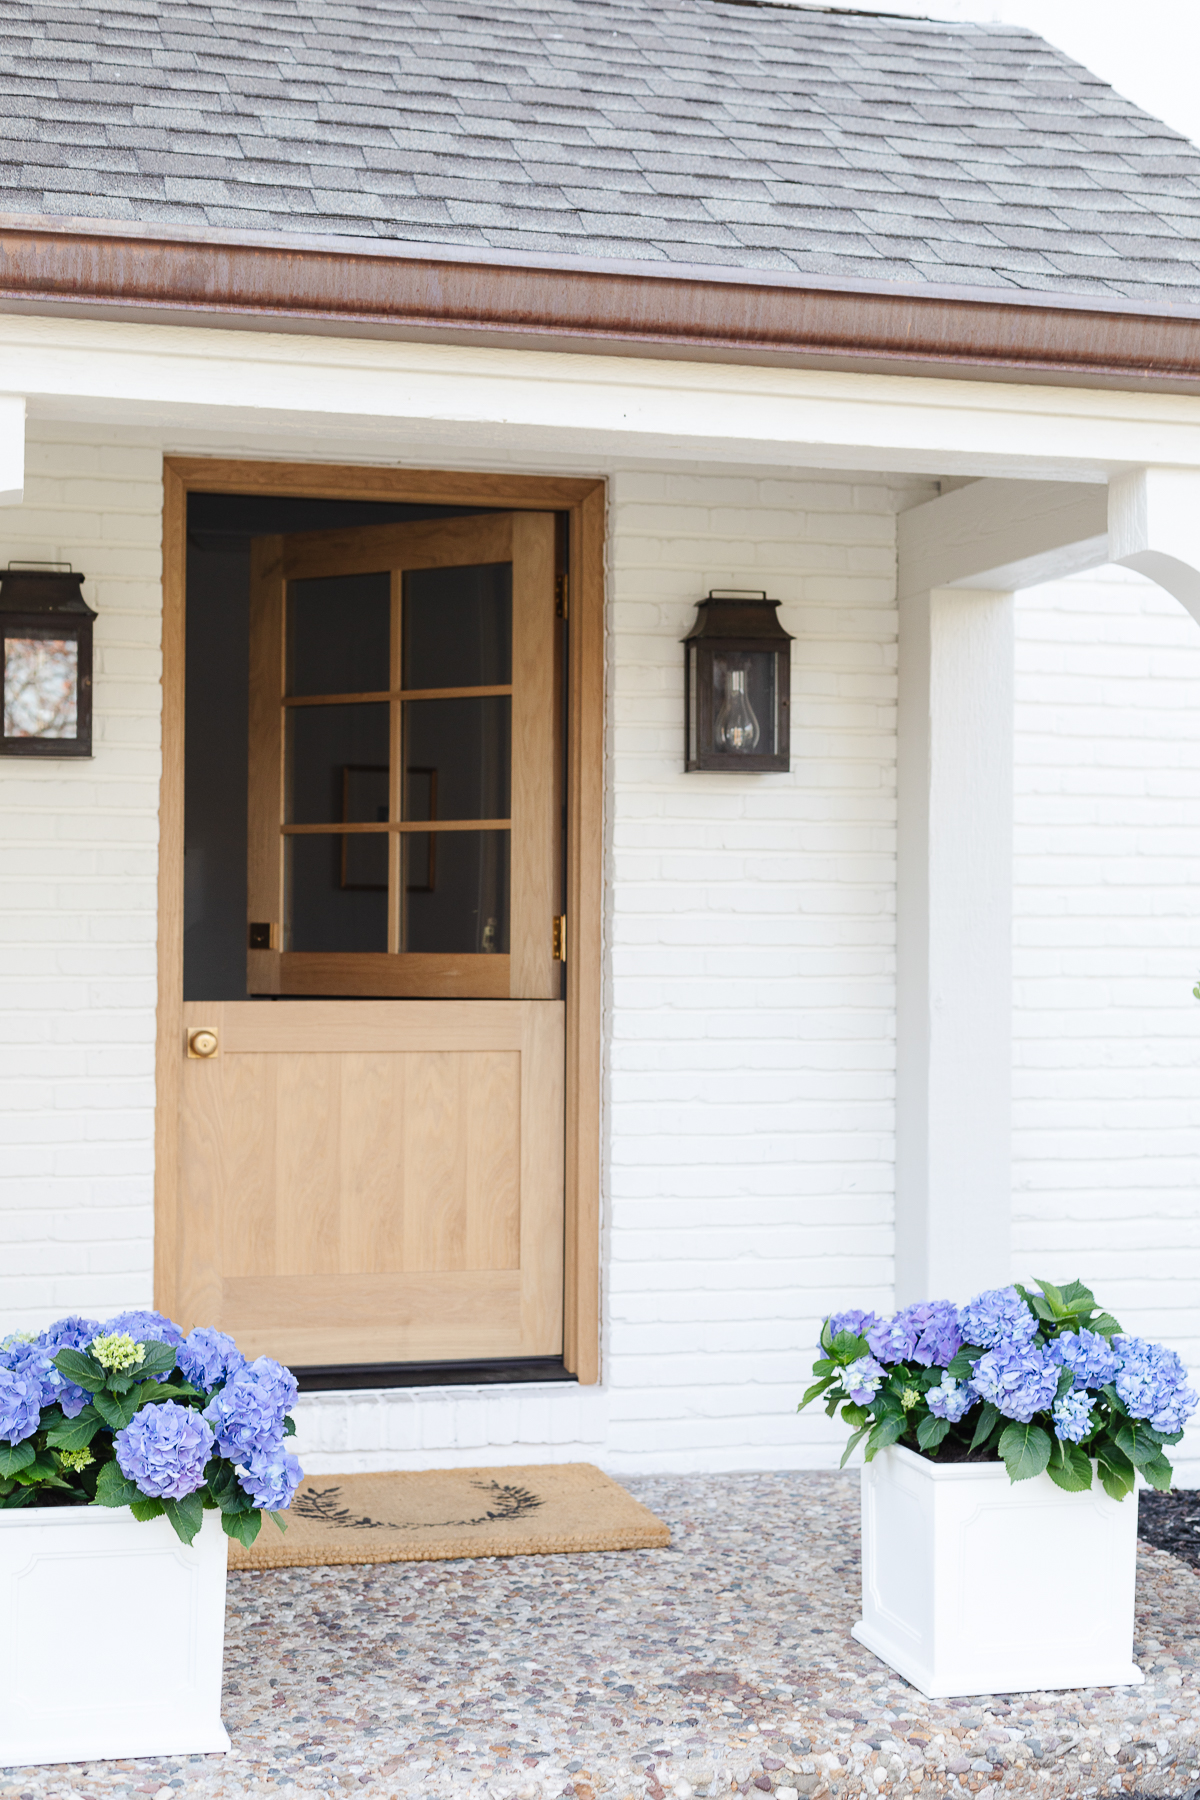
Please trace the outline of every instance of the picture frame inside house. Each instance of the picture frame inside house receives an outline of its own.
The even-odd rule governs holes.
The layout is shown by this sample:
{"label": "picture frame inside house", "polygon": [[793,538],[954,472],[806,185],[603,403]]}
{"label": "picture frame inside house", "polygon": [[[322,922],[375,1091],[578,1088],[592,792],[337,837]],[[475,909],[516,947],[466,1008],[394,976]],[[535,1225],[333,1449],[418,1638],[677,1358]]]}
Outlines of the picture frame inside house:
{"label": "picture frame inside house", "polygon": [[0,754],[7,757],[90,758],[92,754],[93,611],[82,598],[83,574],[72,570],[69,564],[10,564],[0,575]]}

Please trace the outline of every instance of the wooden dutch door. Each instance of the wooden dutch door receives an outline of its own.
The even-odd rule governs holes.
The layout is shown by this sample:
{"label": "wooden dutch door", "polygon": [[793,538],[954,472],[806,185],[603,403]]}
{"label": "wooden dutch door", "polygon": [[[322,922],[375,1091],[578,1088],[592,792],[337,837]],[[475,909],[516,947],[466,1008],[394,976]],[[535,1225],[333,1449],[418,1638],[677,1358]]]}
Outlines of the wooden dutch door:
{"label": "wooden dutch door", "polygon": [[251,553],[246,1000],[185,1004],[189,1047],[181,1091],[178,1307],[182,1317],[233,1332],[241,1348],[307,1367],[559,1356],[563,1341],[563,1006],[553,933],[561,902],[561,701],[555,615],[555,516],[520,511],[255,538]]}

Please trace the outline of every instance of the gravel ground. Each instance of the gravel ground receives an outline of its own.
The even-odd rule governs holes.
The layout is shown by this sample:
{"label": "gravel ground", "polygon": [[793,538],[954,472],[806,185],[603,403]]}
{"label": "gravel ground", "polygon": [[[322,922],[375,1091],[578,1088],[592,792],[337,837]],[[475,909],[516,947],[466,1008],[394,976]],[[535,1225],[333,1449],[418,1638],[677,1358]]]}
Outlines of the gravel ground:
{"label": "gravel ground", "polygon": [[858,1492],[853,1474],[637,1478],[626,1485],[673,1526],[671,1550],[268,1572],[230,1577],[225,1716],[235,1745],[230,1756],[0,1772],[2,1800],[154,1795],[159,1800],[218,1800],[262,1794],[494,1796],[539,1800],[750,1794],[935,1796],[1182,1795],[1200,1775],[1200,1576],[1170,1554],[1140,1543],[1136,1655],[1148,1678],[1144,1687],[930,1703],[850,1638],[858,1586]]}

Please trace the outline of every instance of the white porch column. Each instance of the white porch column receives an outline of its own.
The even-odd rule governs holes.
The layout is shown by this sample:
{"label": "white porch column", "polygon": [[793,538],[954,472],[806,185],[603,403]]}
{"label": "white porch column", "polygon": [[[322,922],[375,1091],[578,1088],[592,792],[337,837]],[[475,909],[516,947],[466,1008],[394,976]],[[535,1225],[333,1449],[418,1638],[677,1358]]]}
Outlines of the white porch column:
{"label": "white porch column", "polygon": [[1010,1279],[1013,743],[1013,594],[972,588],[929,588],[900,598],[899,711],[896,1267],[897,1303],[944,1297],[959,1300]]}

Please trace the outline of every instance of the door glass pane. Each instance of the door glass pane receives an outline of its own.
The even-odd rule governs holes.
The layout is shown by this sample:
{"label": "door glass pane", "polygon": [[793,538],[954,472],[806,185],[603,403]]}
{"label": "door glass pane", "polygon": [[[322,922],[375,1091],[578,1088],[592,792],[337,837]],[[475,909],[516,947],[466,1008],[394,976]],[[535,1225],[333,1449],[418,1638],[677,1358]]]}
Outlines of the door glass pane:
{"label": "door glass pane", "polygon": [[295,695],[385,692],[390,688],[390,573],[380,573],[290,581],[288,585],[288,692]]}
{"label": "door glass pane", "polygon": [[401,943],[404,951],[452,954],[507,953],[509,949],[509,884],[510,834],[506,831],[445,832],[402,835]]}
{"label": "door glass pane", "polygon": [[289,911],[288,950],[308,952],[387,952],[387,833],[357,835],[350,841],[341,834],[309,835],[287,838]]}
{"label": "door glass pane", "polygon": [[3,736],[10,738],[75,739],[77,735],[78,691],[78,642],[74,639],[57,639],[39,636],[5,638],[3,645]]}
{"label": "door glass pane", "polygon": [[511,596],[511,563],[407,572],[403,581],[403,682],[406,689],[510,684],[511,680],[512,601]]}
{"label": "door glass pane", "polygon": [[389,706],[385,703],[301,706],[287,708],[289,789],[288,823],[387,822],[387,772],[389,764]]}
{"label": "door glass pane", "polygon": [[405,792],[406,818],[474,819],[510,817],[511,701],[509,696],[404,702]]}

